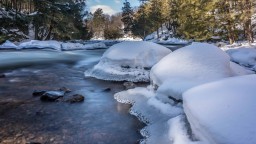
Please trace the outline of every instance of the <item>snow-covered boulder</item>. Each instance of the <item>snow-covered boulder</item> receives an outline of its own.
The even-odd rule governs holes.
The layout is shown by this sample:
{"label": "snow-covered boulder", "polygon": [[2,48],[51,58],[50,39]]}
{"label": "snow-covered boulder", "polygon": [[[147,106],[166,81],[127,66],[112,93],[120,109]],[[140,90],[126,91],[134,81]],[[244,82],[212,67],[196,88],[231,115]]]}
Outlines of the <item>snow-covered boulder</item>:
{"label": "snow-covered boulder", "polygon": [[231,60],[243,66],[250,68],[252,70],[256,71],[256,48],[252,47],[244,47],[240,48],[230,49],[226,51],[229,55],[231,58]]}
{"label": "snow-covered boulder", "polygon": [[165,57],[158,63],[153,67],[150,74],[151,80],[155,85],[159,86],[158,92],[168,96],[171,96],[176,99],[182,99],[181,95],[185,91],[195,86],[209,82],[236,75],[249,74],[246,70],[236,65],[234,67],[233,63],[231,68],[230,63],[230,58],[227,54],[217,47],[213,45],[205,43],[193,43],[193,44],[177,50]]}
{"label": "snow-covered boulder", "polygon": [[255,113],[256,109],[256,88],[255,90],[256,82],[256,75],[246,75],[248,76],[233,77],[210,83],[193,88],[184,93],[183,96],[184,103],[183,104],[184,109],[193,132],[197,137],[207,143],[214,144],[252,144],[256,143],[256,117]]}
{"label": "snow-covered boulder", "polygon": [[155,64],[165,56],[169,54],[172,51],[160,45],[150,42],[138,41],[136,42],[124,42],[114,45],[107,50],[103,55],[100,61],[97,65],[93,67],[93,69],[85,72],[85,76],[94,77],[100,79],[116,81],[131,81],[135,82],[142,81],[149,81],[149,72],[152,66]]}
{"label": "snow-covered boulder", "polygon": [[62,43],[62,50],[79,50],[94,49],[103,49],[108,47],[104,44],[106,43],[100,42],[98,43],[89,44],[73,43]]}
{"label": "snow-covered boulder", "polygon": [[0,49],[17,49],[18,47],[13,43],[8,40],[6,42],[1,45],[0,44]]}
{"label": "snow-covered boulder", "polygon": [[61,42],[55,41],[54,40],[44,41],[32,40],[30,41],[21,43],[18,47],[21,49],[43,49],[48,48],[50,49],[61,50]]}

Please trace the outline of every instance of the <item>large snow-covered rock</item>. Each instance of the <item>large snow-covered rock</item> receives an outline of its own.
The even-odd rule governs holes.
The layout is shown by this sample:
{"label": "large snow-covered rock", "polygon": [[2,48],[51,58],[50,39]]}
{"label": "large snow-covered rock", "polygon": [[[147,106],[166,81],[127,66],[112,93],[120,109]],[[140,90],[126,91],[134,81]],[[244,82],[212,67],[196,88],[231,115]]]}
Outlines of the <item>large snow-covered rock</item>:
{"label": "large snow-covered rock", "polygon": [[102,49],[107,48],[107,47],[104,42],[100,42],[98,43],[89,44],[73,43],[62,43],[62,48],[60,49],[65,50],[81,50],[96,49]]}
{"label": "large snow-covered rock", "polygon": [[193,44],[177,50],[165,57],[158,63],[153,67],[150,74],[151,80],[155,85],[159,86],[158,92],[177,99],[182,99],[181,95],[185,91],[195,86],[209,82],[232,76],[237,75],[249,74],[249,72],[239,66],[232,64],[232,68],[230,65],[230,58],[227,54],[217,47],[213,45],[204,43],[193,43]]}
{"label": "large snow-covered rock", "polygon": [[1,45],[0,44],[0,49],[17,49],[18,47],[13,43],[8,40],[6,42]]}
{"label": "large snow-covered rock", "polygon": [[256,75],[249,75],[243,76],[230,78],[210,83],[193,88],[184,93],[183,96],[184,103],[183,104],[184,109],[193,132],[198,138],[208,143],[213,144],[252,144],[256,143],[256,117],[255,113],[256,109],[256,88],[255,90],[256,82]]}
{"label": "large snow-covered rock", "polygon": [[116,81],[131,81],[135,82],[142,81],[149,81],[149,74],[150,68],[165,56],[172,51],[160,45],[150,42],[138,41],[136,42],[124,42],[114,45],[107,50],[103,55],[99,63],[91,70],[85,72],[85,76],[89,76],[94,77],[100,79]]}
{"label": "large snow-covered rock", "polygon": [[44,41],[32,40],[30,41],[21,43],[18,47],[21,49],[43,49],[48,48],[50,49],[61,50],[61,42],[55,41],[54,40]]}

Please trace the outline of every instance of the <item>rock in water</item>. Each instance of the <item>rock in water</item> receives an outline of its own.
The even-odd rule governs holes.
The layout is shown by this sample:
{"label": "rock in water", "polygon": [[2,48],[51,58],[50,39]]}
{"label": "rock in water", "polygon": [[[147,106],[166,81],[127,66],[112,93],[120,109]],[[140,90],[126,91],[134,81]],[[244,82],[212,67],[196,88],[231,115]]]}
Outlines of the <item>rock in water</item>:
{"label": "rock in water", "polygon": [[5,78],[7,76],[4,74],[0,74],[0,78]]}
{"label": "rock in water", "polygon": [[40,97],[41,101],[46,101],[53,102],[60,98],[64,96],[65,92],[61,91],[48,91],[46,92]]}
{"label": "rock in water", "polygon": [[132,82],[124,82],[123,84],[126,89],[132,89],[136,87],[136,86],[137,85]]}
{"label": "rock in water", "polygon": [[106,88],[102,91],[105,92],[110,92],[111,90],[111,88]]}
{"label": "rock in water", "polygon": [[61,91],[65,91],[63,92],[67,93],[71,92],[71,90],[65,87],[62,87],[58,90]]}
{"label": "rock in water", "polygon": [[42,96],[45,92],[46,94],[46,91],[42,91],[36,90],[33,92],[33,96]]}
{"label": "rock in water", "polygon": [[66,100],[64,101],[72,103],[83,102],[84,100],[84,96],[83,96],[79,94],[76,94],[70,97]]}

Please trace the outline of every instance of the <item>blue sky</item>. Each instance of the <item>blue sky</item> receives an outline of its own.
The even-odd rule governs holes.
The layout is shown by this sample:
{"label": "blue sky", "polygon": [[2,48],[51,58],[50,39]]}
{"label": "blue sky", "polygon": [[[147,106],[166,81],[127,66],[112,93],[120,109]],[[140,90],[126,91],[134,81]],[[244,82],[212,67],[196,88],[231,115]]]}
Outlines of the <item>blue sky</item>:
{"label": "blue sky", "polygon": [[[110,14],[110,15],[114,14],[118,12],[121,12],[121,9],[123,5],[124,0],[87,0],[87,9],[92,12],[94,12],[96,9],[101,8],[103,9],[104,13]],[[139,5],[139,1],[137,0],[128,0],[130,3],[132,7],[137,6]]]}

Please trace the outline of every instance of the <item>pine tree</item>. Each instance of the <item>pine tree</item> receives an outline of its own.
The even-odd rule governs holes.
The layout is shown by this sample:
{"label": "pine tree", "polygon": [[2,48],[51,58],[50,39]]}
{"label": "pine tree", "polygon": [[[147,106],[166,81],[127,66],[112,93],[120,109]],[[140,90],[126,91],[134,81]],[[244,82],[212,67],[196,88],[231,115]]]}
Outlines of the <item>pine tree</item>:
{"label": "pine tree", "polygon": [[131,31],[133,24],[133,16],[134,14],[129,2],[127,0],[123,3],[124,5],[122,8],[122,21],[124,24],[124,31],[126,34]]}

